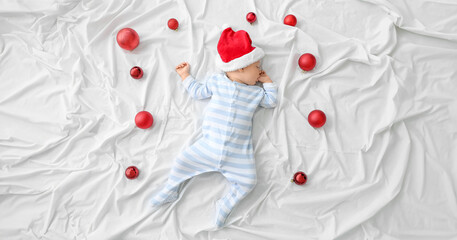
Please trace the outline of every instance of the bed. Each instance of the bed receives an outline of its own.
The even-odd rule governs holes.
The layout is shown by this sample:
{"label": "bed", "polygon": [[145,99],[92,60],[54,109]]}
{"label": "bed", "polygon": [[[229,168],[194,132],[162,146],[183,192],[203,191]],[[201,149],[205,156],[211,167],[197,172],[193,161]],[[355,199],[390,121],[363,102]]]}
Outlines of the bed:
{"label": "bed", "polygon": [[[208,239],[212,240],[299,239],[425,239],[457,239],[457,13],[457,2],[453,0],[320,0],[288,1],[233,0],[119,1],[41,0],[37,1],[0,1],[0,239]],[[184,61],[190,62],[192,75],[199,79],[215,71],[216,45],[224,25],[248,32],[254,43],[266,52],[261,66],[278,86],[278,105],[273,109],[258,108],[254,116],[252,133],[257,172],[257,186],[233,211],[222,229],[214,229],[215,203],[228,189],[227,179],[215,172],[200,175],[183,184],[178,200],[153,212],[148,204],[151,197],[165,182],[177,153],[200,137],[202,116],[208,101],[190,99],[173,67]],[[121,49],[116,41],[117,31],[128,26],[139,34],[140,44],[132,51]],[[149,111],[155,120],[149,129],[139,129],[133,120],[139,111]],[[322,128],[313,128],[308,122],[308,114],[317,108],[326,114],[327,121]],[[303,53],[312,53],[317,59],[316,68],[305,72],[296,63]],[[309,179],[303,186],[290,181],[297,171],[304,171]],[[135,165],[141,174],[135,179],[126,179],[125,169]],[[138,80],[132,78],[129,71],[134,65],[144,69],[144,76]],[[283,20],[290,13],[298,18],[297,26],[284,25]],[[171,17],[178,20],[179,28],[175,31],[168,28],[167,22]],[[247,12],[254,12],[258,19],[252,25],[245,20]]]}

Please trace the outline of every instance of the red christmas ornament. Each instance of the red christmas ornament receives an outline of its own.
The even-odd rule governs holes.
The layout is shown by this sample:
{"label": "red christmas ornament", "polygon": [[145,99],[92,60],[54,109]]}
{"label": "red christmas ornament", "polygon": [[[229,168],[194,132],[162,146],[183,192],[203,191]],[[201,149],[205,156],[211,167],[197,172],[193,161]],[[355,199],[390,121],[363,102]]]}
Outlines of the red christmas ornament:
{"label": "red christmas ornament", "polygon": [[132,50],[136,48],[139,44],[139,36],[136,31],[130,28],[124,28],[119,31],[116,38],[118,43],[121,48],[128,50]]}
{"label": "red christmas ornament", "polygon": [[125,176],[129,179],[134,179],[138,177],[139,173],[139,171],[137,167],[133,166],[128,166],[130,167],[126,168],[125,172]]}
{"label": "red christmas ornament", "polygon": [[168,27],[173,30],[177,30],[179,26],[179,24],[177,20],[173,18],[172,18],[168,20]]}
{"label": "red christmas ornament", "polygon": [[315,67],[316,63],[316,59],[313,55],[309,53],[304,53],[306,54],[301,55],[298,61],[299,67],[305,71],[309,71],[313,69]]}
{"label": "red christmas ornament", "polygon": [[137,126],[138,127],[142,129],[146,129],[152,126],[153,122],[153,117],[150,112],[144,111],[138,112],[135,118],[135,123]]}
{"label": "red christmas ornament", "polygon": [[130,73],[131,77],[135,79],[139,79],[142,78],[143,74],[143,70],[139,67],[137,66],[133,66],[135,67],[131,68]]}
{"label": "red christmas ornament", "polygon": [[284,19],[284,24],[292,26],[295,26],[297,23],[297,19],[294,15],[290,14],[291,15],[287,15]]}
{"label": "red christmas ornament", "polygon": [[246,16],[246,20],[251,24],[255,22],[256,20],[256,14],[252,12],[249,12]]}
{"label": "red christmas ornament", "polygon": [[293,182],[298,185],[302,185],[306,183],[307,181],[307,175],[303,172],[299,171],[301,172],[296,172],[294,175],[292,180],[290,181]]}
{"label": "red christmas ornament", "polygon": [[325,124],[326,120],[326,115],[320,110],[314,110],[310,112],[308,116],[308,121],[311,126],[315,128],[319,128],[323,126]]}

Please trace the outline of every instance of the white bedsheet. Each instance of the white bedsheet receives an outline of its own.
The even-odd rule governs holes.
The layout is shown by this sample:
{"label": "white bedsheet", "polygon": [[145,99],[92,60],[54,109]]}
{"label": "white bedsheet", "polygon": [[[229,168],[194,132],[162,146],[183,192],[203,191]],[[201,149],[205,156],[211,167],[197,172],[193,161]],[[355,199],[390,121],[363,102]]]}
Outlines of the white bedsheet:
{"label": "white bedsheet", "polygon": [[[113,1],[61,0],[17,1],[0,0],[0,239],[326,239],[457,239],[457,0],[346,0],[269,1],[263,0]],[[200,134],[201,117],[207,102],[192,100],[184,90],[173,67],[183,61],[189,61],[193,76],[200,78],[215,70],[216,46],[223,24],[248,31],[254,43],[266,51],[262,66],[279,87],[279,105],[274,109],[258,109],[254,118],[253,140],[258,174],[258,185],[233,211],[225,228],[218,230],[213,229],[214,203],[228,188],[226,181],[218,172],[200,175],[183,186],[179,200],[153,213],[148,206],[149,197],[165,182],[175,157],[183,147],[193,142]],[[131,52],[120,49],[115,40],[117,31],[129,26],[140,34],[140,46]],[[307,122],[308,112],[321,108],[327,115],[327,123],[322,129],[314,129]],[[298,57],[307,51],[317,57],[317,67],[306,74],[297,67]],[[152,128],[143,130],[136,127],[133,120],[136,113],[143,110],[151,112],[155,121]],[[296,171],[305,171],[310,178],[302,187],[289,182]],[[124,175],[125,167],[136,165],[141,173],[136,180],[128,180]],[[130,78],[129,69],[136,65],[142,67],[146,74],[140,81]],[[296,28],[281,23],[286,14],[294,14],[299,19]],[[178,31],[167,29],[168,18],[177,18],[180,24]],[[257,13],[257,22],[251,26],[244,18],[249,11]]]}

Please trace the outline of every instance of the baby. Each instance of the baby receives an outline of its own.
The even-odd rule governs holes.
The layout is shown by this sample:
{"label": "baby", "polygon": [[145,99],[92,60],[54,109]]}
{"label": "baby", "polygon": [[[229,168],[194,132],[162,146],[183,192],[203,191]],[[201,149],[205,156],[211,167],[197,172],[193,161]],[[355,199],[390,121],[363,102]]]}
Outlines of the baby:
{"label": "baby", "polygon": [[[266,73],[260,69],[260,60],[264,55],[263,50],[258,47],[254,47],[248,33],[242,30],[235,32],[230,28],[226,28],[222,33],[217,46],[219,57],[216,64],[225,73],[212,75],[202,82],[197,82],[189,73],[190,67],[189,63],[181,63],[175,68],[183,81],[184,86],[192,97],[196,99],[203,99],[211,97],[203,118],[202,137],[181,153],[176,158],[167,182],[164,188],[154,196],[151,202],[154,207],[177,199],[179,185],[188,179],[205,172],[218,171],[230,182],[230,189],[228,193],[216,202],[216,227],[224,226],[225,221],[235,205],[253,189],[256,183],[256,170],[251,135],[253,114],[258,105],[267,108],[272,108],[276,106],[277,99],[277,88]],[[256,82],[262,82],[264,87],[255,86]]]}

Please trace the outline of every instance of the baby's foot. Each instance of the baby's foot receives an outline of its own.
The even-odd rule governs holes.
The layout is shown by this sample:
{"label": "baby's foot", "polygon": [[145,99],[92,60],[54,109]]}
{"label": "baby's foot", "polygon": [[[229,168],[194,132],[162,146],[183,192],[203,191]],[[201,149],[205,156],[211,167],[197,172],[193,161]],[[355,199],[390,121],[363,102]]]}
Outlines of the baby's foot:
{"label": "baby's foot", "polygon": [[222,209],[221,205],[222,203],[223,205],[222,200],[218,200],[215,205],[216,205],[216,219],[215,224],[217,228],[222,228],[225,224],[227,218],[229,214],[228,214]]}
{"label": "baby's foot", "polygon": [[[150,202],[152,207],[158,207],[164,204],[169,203],[176,201],[178,197],[178,193],[175,191],[171,192],[168,192],[168,194],[161,192],[156,196],[157,197],[152,198]],[[166,196],[165,199],[164,199],[161,197],[165,195]]]}
{"label": "baby's foot", "polygon": [[178,193],[176,192],[174,192],[170,194],[168,198],[164,200],[164,203],[170,203],[176,201],[178,198]]}

